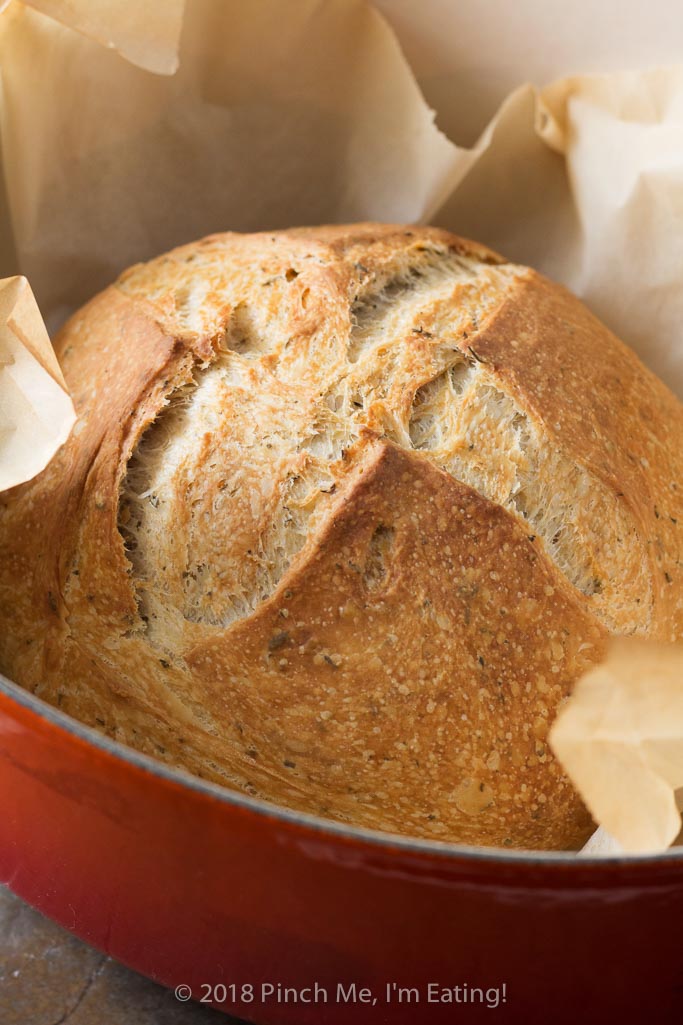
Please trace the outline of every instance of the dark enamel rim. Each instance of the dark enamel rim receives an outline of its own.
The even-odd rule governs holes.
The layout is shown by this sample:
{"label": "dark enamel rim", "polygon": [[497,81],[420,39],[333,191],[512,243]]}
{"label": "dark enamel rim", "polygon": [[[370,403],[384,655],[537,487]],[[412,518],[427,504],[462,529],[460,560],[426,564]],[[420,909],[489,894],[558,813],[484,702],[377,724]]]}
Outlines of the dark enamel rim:
{"label": "dark enamel rim", "polygon": [[434,855],[442,858],[506,864],[517,863],[569,866],[579,869],[609,866],[631,867],[650,861],[683,862],[683,847],[654,855],[637,855],[581,856],[568,852],[507,851],[503,849],[459,845],[447,842],[416,839],[336,822],[308,813],[300,812],[234,791],[169,766],[104,735],[87,726],[15,684],[0,674],[0,692],[16,704],[26,708],[58,729],[104,751],[111,756],[148,774],[204,794],[220,802],[262,817],[299,826],[332,839],[337,838],[359,841],[382,848],[394,848],[408,853]]}

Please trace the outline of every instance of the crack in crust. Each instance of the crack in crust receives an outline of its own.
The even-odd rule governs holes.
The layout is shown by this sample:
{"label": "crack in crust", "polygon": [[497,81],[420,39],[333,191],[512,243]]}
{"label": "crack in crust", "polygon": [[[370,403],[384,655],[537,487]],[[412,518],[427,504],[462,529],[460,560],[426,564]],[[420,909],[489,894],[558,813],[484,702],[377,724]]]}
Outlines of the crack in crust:
{"label": "crack in crust", "polygon": [[[373,275],[359,262],[352,291],[344,297],[343,331],[336,354],[319,325],[309,330],[312,371],[301,380],[292,375],[288,356],[297,343],[291,319],[263,314],[263,290],[285,306],[298,288],[298,314],[310,293],[306,271],[290,267],[276,277],[265,267],[250,279],[250,296],[227,280],[220,300],[230,313],[219,329],[216,359],[176,392],[143,435],[131,459],[122,490],[119,522],[134,573],[141,612],[152,640],[179,634],[177,617],[222,628],[250,614],[272,594],[331,507],[367,431],[415,451],[524,521],[527,533],[590,602],[594,613],[610,630],[629,633],[646,631],[652,609],[646,561],[633,519],[615,492],[563,453],[559,445],[508,390],[476,352],[475,341],[520,271],[507,265],[494,266],[440,244],[418,246],[402,264]],[[205,328],[206,306],[217,302],[204,284],[179,286],[174,292],[176,326]]]}

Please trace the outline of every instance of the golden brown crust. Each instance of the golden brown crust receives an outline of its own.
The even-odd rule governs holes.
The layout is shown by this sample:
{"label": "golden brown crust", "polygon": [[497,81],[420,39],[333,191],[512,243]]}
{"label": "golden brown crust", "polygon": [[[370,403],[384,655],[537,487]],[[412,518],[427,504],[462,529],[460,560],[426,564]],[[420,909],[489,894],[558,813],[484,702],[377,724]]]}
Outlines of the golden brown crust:
{"label": "golden brown crust", "polygon": [[69,321],[57,347],[81,417],[74,435],[42,477],[0,497],[0,669],[67,711],[127,742],[196,772],[288,805],[396,832],[471,842],[553,848],[574,847],[591,831],[590,819],[545,744],[546,728],[577,675],[599,656],[610,630],[667,638],[681,635],[683,594],[680,544],[683,419],[677,400],[575,298],[532,272],[438,229],[357,224],[253,236],[215,235],[131,270]]}
{"label": "golden brown crust", "polygon": [[683,552],[679,519],[683,482],[682,405],[654,374],[647,372],[633,351],[622,345],[569,291],[528,270],[477,339],[477,353],[494,364],[498,374],[544,425],[560,447],[602,481],[627,505],[643,538],[653,586],[653,614],[649,625],[651,636],[673,641],[683,634]]}
{"label": "golden brown crust", "polygon": [[213,716],[224,723],[237,715],[260,772],[282,777],[282,765],[289,764],[287,784],[310,811],[319,809],[385,829],[444,838],[457,834],[463,842],[512,844],[522,821],[527,845],[575,843],[577,829],[590,830],[590,820],[550,755],[545,740],[552,709],[568,692],[573,678],[601,652],[604,632],[580,607],[564,578],[539,555],[519,524],[500,508],[432,466],[429,460],[379,441],[368,448],[356,476],[308,550],[255,615],[189,651],[186,660]]}

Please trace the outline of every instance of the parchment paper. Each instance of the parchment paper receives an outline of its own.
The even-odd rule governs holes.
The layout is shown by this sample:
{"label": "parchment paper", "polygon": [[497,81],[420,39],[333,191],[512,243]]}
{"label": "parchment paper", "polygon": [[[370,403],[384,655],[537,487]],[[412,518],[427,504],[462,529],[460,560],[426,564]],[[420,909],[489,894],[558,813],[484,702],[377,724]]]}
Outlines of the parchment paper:
{"label": "parchment paper", "polygon": [[46,465],[56,450],[66,439],[75,421],[75,413],[60,369],[29,285],[25,278],[18,276],[0,280],[0,492],[32,478]]}
{"label": "parchment paper", "polygon": [[418,220],[446,194],[461,163],[470,161],[438,131],[392,33],[376,10],[356,0],[297,0],[284,6],[280,1],[193,0],[188,6],[182,34],[179,71],[172,77],[153,76],[15,0],[0,18],[0,69],[5,96],[0,115],[5,172],[18,258],[51,325],[115,277],[124,267],[204,234],[227,229],[244,230],[357,219]]}
{"label": "parchment paper", "polygon": [[[357,220],[431,221],[480,240],[567,283],[678,392],[683,394],[683,80],[679,54],[683,11],[666,0],[607,0],[599,5],[583,0],[561,8],[534,0],[459,0],[377,0],[382,12],[360,0],[187,0],[145,4],[130,0],[12,0],[0,14],[0,189],[4,178],[6,197],[0,200],[0,274],[27,274],[50,328],[128,265],[212,231],[265,229],[297,224]],[[644,811],[623,788],[613,790],[610,804],[590,793],[590,775],[559,744],[560,756],[601,821],[613,823],[616,805],[635,821]],[[671,842],[671,793],[667,813],[655,821],[656,843]],[[565,712],[580,722],[582,695],[598,693],[581,686]],[[8,408],[7,370],[0,371],[0,411]],[[587,755],[596,777],[602,770],[599,756]],[[651,671],[648,694],[664,687]],[[624,708],[635,691],[623,688]]]}
{"label": "parchment paper", "polygon": [[134,64],[144,69],[162,74],[173,74],[178,68],[178,50],[185,0],[136,0],[95,0],[25,0],[28,6],[104,45],[115,50]]}
{"label": "parchment paper", "polygon": [[625,851],[633,852],[656,852],[671,845],[681,831],[681,818],[675,792],[683,787],[683,644],[661,645],[629,638],[615,640],[604,663],[585,674],[576,687],[573,697],[560,712],[548,735],[551,745],[583,795],[593,816]]}

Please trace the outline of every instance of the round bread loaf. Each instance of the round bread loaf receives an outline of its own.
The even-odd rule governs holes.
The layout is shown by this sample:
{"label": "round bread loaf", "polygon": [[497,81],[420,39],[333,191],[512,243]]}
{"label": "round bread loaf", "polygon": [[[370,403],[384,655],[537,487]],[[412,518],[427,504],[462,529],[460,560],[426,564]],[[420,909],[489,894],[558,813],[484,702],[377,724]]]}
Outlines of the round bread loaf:
{"label": "round bread loaf", "polygon": [[68,713],[124,742],[206,777],[288,806],[369,827],[436,839],[513,847],[573,848],[592,831],[590,817],[546,745],[547,728],[578,675],[599,658],[610,633],[673,639],[682,635],[683,414],[675,397],[570,294],[527,268],[511,265],[486,249],[436,229],[368,224],[249,235],[212,236],[130,270],[68,321],[56,346],[80,416],[71,438],[41,477],[0,497],[0,669]]}

